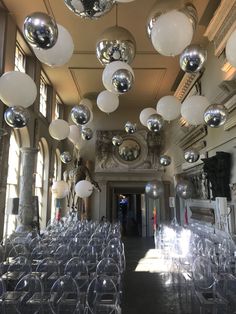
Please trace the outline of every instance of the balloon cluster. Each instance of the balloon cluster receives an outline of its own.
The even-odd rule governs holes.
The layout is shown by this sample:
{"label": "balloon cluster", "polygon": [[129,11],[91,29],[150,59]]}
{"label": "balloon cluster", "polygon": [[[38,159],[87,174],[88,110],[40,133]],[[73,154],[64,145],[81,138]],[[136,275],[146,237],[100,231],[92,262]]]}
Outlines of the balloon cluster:
{"label": "balloon cluster", "polygon": [[67,63],[70,59],[73,53],[74,49],[74,44],[71,36],[67,29],[61,25],[57,24],[55,20],[51,17],[45,13],[39,12],[34,12],[26,17],[24,23],[23,30],[24,36],[26,40],[32,47],[35,54],[39,61],[49,66],[54,67],[58,67],[62,66]]}
{"label": "balloon cluster", "polygon": [[0,78],[0,97],[1,101],[9,107],[5,112],[4,117],[5,120],[8,125],[14,128],[20,128],[24,127],[29,123],[30,115],[27,108],[33,104],[37,96],[37,88],[35,83],[30,76],[24,73],[17,71],[11,71],[3,74]]}

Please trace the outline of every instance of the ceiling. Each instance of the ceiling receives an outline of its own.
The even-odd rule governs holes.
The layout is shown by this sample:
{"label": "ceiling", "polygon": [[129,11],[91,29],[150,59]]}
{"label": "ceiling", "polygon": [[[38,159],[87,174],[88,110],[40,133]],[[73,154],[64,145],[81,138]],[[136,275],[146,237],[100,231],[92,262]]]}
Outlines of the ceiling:
{"label": "ceiling", "polygon": [[[45,12],[54,16],[57,23],[63,25],[71,34],[73,38],[75,47],[74,53],[67,65],[60,68],[51,68],[44,65],[44,69],[48,77],[56,89],[62,101],[67,105],[76,105],[82,97],[95,97],[98,93],[104,89],[102,82],[102,75],[103,67],[96,58],[95,48],[98,37],[105,29],[116,24],[126,28],[132,33],[136,41],[137,48],[136,57],[131,65],[134,70],[135,76],[135,82],[133,87],[130,92],[120,97],[120,105],[127,107],[144,107],[153,106],[157,101],[161,97],[168,94],[173,94],[184,73],[180,70],[178,62],[178,57],[163,57],[154,50],[146,32],[146,25],[147,17],[156,0],[138,0],[128,3],[120,3],[111,10],[108,14],[97,20],[84,20],[77,16],[66,7],[63,0],[36,0],[32,1],[26,0],[2,0],[21,31],[25,17],[31,13],[38,11]],[[197,9],[199,21],[193,40],[194,43],[200,43],[205,47],[207,44],[207,40],[203,35],[207,24],[208,24],[214,12],[219,1],[213,0],[193,0],[192,2]]]}

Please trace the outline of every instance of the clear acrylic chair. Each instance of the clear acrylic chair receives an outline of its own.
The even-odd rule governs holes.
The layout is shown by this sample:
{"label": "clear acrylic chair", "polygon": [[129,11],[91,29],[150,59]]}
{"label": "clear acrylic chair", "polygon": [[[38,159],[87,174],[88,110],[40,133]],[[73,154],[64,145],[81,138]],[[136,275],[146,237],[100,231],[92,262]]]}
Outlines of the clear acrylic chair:
{"label": "clear acrylic chair", "polygon": [[48,257],[44,259],[38,264],[36,268],[36,272],[43,274],[43,273],[47,274],[42,278],[44,286],[46,292],[49,292],[52,286],[59,276],[60,270],[58,262],[53,258],[52,257]]}
{"label": "clear acrylic chair", "polygon": [[8,261],[10,258],[19,257],[17,256],[22,256],[29,257],[30,255],[29,251],[28,250],[24,244],[16,244],[18,245],[13,245],[12,249],[9,252],[7,258],[8,256]]}
{"label": "clear acrylic chair", "polygon": [[89,274],[92,276],[94,272],[95,274],[97,263],[99,262],[100,258],[100,252],[97,251],[96,247],[88,245],[81,249],[79,253],[79,257],[83,260],[84,260],[88,268]]}
{"label": "clear acrylic chair", "polygon": [[80,300],[80,297],[79,288],[75,280],[69,275],[64,275],[57,280],[52,287],[50,291],[50,296],[49,303],[51,310],[53,314],[69,314],[74,313],[77,307],[78,309],[78,304]]}
{"label": "clear acrylic chair", "polygon": [[6,286],[2,278],[0,278],[0,313],[6,314],[5,313],[4,302],[4,298],[6,291]]}
{"label": "clear acrylic chair", "polygon": [[30,273],[32,271],[31,267],[31,263],[29,259],[27,257],[23,256],[16,256],[11,262],[8,267],[8,272],[19,272]]}
{"label": "clear acrylic chair", "polygon": [[27,274],[29,275],[24,276],[17,284],[14,290],[15,293],[19,293],[22,295],[21,296],[15,306],[17,313],[21,313],[34,314],[39,312],[41,308],[44,291],[42,282],[38,276],[31,274]]}
{"label": "clear acrylic chair", "polygon": [[95,277],[91,282],[88,288],[86,298],[86,313],[91,314],[115,314],[120,313],[119,298],[119,294],[117,290],[116,286],[113,281],[109,277],[105,275],[100,275],[102,276]]}
{"label": "clear acrylic chair", "polygon": [[87,266],[85,262],[78,257],[73,257],[73,258],[69,260],[65,266],[64,274],[72,276],[76,282],[79,288],[80,293],[81,303],[84,303],[86,293],[90,280],[90,279]]}
{"label": "clear acrylic chair", "polygon": [[220,314],[227,313],[227,308],[228,304],[227,300],[223,297],[218,289],[218,285],[217,266],[213,264],[209,258],[202,256],[196,258],[193,263],[192,270],[193,281],[194,287],[194,294],[197,298],[199,305],[200,309],[200,313],[209,313]]}
{"label": "clear acrylic chair", "polygon": [[113,281],[116,286],[118,293],[119,291],[120,299],[122,296],[122,284],[121,275],[120,269],[118,265],[112,258],[103,258],[98,264],[96,270],[96,276],[106,275],[107,276]]}

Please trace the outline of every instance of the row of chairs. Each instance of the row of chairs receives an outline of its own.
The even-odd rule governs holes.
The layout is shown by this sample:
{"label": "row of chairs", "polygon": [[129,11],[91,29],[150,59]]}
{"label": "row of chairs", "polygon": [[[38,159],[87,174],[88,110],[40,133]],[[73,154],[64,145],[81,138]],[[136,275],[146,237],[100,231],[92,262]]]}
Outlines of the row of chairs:
{"label": "row of chairs", "polygon": [[169,271],[174,278],[172,282],[176,282],[177,288],[184,293],[184,298],[186,301],[186,309],[192,313],[210,313],[229,314],[236,313],[236,246],[230,235],[218,230],[196,223],[183,227],[176,224],[161,226],[155,236],[156,247],[159,251],[161,255],[169,264]]}
{"label": "row of chairs", "polygon": [[62,222],[48,225],[44,234],[40,236],[34,234],[20,235],[5,242],[5,247],[2,247],[3,255],[1,266],[1,275],[0,301],[2,312],[9,313],[87,313],[119,313],[122,293],[122,277],[125,267],[125,261],[124,246],[121,240],[120,228],[118,224],[82,222],[69,218]]}

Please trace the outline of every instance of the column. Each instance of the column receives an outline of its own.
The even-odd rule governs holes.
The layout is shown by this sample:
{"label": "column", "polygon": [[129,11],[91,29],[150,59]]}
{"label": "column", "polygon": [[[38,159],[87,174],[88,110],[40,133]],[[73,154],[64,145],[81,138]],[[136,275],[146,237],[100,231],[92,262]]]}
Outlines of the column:
{"label": "column", "polygon": [[36,155],[39,150],[35,148],[31,148],[25,147],[27,148],[21,148],[22,158],[22,174],[20,180],[19,206],[18,217],[20,224],[15,231],[22,232],[26,232],[32,230],[32,224],[35,212],[33,201],[34,176],[35,160]]}

